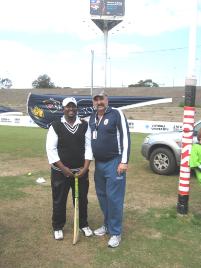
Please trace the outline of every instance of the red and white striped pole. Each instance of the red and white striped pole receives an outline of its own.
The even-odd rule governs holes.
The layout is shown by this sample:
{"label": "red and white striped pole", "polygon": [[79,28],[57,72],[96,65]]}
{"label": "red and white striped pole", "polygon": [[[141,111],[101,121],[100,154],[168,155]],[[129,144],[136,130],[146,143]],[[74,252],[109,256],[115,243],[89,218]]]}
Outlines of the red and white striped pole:
{"label": "red and white striped pole", "polygon": [[193,135],[195,112],[195,108],[196,84],[197,82],[195,74],[196,50],[196,39],[197,17],[197,0],[191,0],[191,14],[190,19],[191,23],[189,39],[189,52],[188,69],[188,73],[187,77],[185,81],[185,103],[183,121],[183,131],[181,151],[181,155],[180,174],[179,180],[178,195],[177,212],[180,214],[188,214],[188,207],[190,184],[190,171],[189,162],[192,145],[193,139]]}
{"label": "red and white striped pole", "polygon": [[186,106],[188,107],[184,107],[183,128],[182,146],[181,153],[180,175],[179,180],[179,187],[178,200],[177,209],[180,214],[187,214],[188,210],[188,204],[190,185],[190,174],[189,159],[192,145],[193,137],[194,121],[195,109],[194,107],[190,107]]}

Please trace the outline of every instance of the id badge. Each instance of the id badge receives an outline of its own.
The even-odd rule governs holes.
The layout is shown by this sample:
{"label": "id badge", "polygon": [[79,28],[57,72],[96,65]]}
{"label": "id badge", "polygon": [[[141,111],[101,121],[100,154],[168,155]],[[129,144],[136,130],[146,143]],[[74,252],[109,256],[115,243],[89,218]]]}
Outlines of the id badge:
{"label": "id badge", "polygon": [[97,132],[98,131],[94,130],[92,135],[93,137],[93,139],[97,139]]}

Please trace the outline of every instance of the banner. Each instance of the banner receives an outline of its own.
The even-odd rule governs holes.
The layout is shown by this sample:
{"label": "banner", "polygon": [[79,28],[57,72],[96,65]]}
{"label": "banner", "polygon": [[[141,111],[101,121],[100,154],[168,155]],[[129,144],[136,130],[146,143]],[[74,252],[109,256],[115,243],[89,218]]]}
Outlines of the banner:
{"label": "banner", "polygon": [[169,132],[176,131],[182,131],[182,122],[173,122],[157,121],[139,120],[130,120],[128,119],[129,130],[130,132],[143,133],[148,133],[146,134],[153,133]]}
{"label": "banner", "polygon": [[[55,120],[59,119],[63,114],[62,100],[70,96],[58,95],[47,95],[29,94],[27,102],[27,107],[28,113],[34,122],[41,127],[45,128],[49,128],[50,124]],[[142,102],[145,105],[149,105],[148,103],[154,104],[154,100],[156,103],[160,103],[160,99],[163,103],[166,98],[156,97],[149,97],[117,96],[109,96],[109,105],[115,108],[119,108],[123,107],[125,110],[127,106],[133,108],[135,104],[139,106]],[[78,106],[78,115],[82,118],[90,116],[94,109],[93,108],[92,100],[91,96],[82,96],[72,96],[76,99]]]}
{"label": "banner", "polygon": [[24,116],[10,115],[0,114],[0,125],[5,126],[15,126],[32,127],[38,127],[38,125],[29,117],[31,116]]}
{"label": "banner", "polygon": [[90,0],[90,14],[94,16],[94,15],[101,16],[124,16],[125,12],[125,0],[112,1],[110,0]]}
{"label": "banner", "polygon": [[1,106],[0,107],[0,114],[3,113],[14,112],[18,112],[18,111],[9,107]]}

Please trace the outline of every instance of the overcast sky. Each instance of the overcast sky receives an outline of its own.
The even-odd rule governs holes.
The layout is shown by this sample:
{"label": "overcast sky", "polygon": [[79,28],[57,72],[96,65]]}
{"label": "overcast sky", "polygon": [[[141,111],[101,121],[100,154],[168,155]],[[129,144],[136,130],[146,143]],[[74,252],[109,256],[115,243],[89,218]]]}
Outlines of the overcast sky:
{"label": "overcast sky", "polygon": [[[104,43],[103,34],[90,18],[90,0],[3,0],[1,4],[0,29],[0,77],[9,77],[13,83],[13,88],[32,88],[32,83],[39,75],[48,74],[56,86],[85,87],[91,87],[91,50],[94,50],[94,86],[104,86]],[[163,86],[184,86],[188,63],[188,54],[189,22],[192,18],[189,14],[192,0],[125,0],[125,15],[122,22],[109,32],[108,49],[108,63],[107,86],[125,86],[149,78]],[[200,8],[201,4],[199,0],[198,11],[197,47],[196,62],[196,73],[199,86],[201,83],[201,32],[200,28],[201,22]]]}

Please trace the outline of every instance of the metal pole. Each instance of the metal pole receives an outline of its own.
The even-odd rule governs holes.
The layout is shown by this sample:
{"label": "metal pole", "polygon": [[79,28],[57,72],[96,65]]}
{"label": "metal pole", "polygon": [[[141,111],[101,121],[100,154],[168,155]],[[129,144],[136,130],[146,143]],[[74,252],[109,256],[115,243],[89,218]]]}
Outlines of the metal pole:
{"label": "metal pole", "polygon": [[91,97],[93,94],[93,72],[94,58],[94,50],[91,50]]}
{"label": "metal pole", "polygon": [[109,64],[110,63],[109,67],[110,65],[110,89],[111,87],[111,58],[109,57],[108,59],[110,60]]}
{"label": "metal pole", "polygon": [[104,32],[104,40],[105,54],[105,66],[104,64],[105,68],[104,70],[105,76],[105,82],[104,80],[105,84],[105,89],[107,86],[107,56],[108,42],[108,29],[106,29],[108,28],[104,29],[103,34]]}
{"label": "metal pole", "polygon": [[188,213],[189,190],[190,188],[190,171],[189,162],[190,154],[192,146],[193,138],[194,121],[195,115],[195,108],[196,84],[197,82],[195,74],[196,50],[196,45],[197,11],[197,7],[198,5],[197,0],[191,0],[191,15],[190,20],[191,22],[189,36],[189,48],[188,69],[188,73],[185,82],[185,101],[183,123],[183,130],[181,156],[180,172],[178,192],[177,212],[184,215]]}

